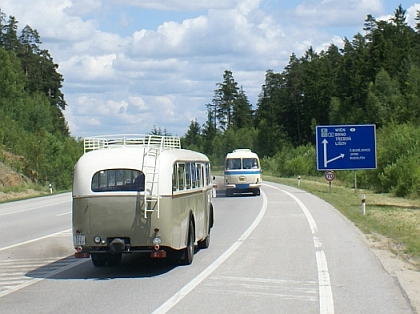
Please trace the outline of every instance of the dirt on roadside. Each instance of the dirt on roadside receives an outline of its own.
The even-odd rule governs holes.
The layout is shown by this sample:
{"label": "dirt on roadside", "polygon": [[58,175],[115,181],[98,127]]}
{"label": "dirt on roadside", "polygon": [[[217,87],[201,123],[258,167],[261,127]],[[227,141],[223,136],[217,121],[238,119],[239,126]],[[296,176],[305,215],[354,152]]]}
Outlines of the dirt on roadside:
{"label": "dirt on roadside", "polygon": [[382,264],[384,268],[394,279],[394,280],[399,286],[411,304],[416,313],[420,313],[420,261],[411,259],[404,254],[399,246],[394,244],[387,238],[379,234],[373,234],[369,235],[363,235],[367,242]]}
{"label": "dirt on roadside", "polygon": [[45,194],[45,192],[39,191],[29,188],[25,188],[25,186],[30,186],[32,182],[30,179],[21,174],[15,172],[8,166],[1,162],[0,163],[0,202],[8,200],[20,199]]}

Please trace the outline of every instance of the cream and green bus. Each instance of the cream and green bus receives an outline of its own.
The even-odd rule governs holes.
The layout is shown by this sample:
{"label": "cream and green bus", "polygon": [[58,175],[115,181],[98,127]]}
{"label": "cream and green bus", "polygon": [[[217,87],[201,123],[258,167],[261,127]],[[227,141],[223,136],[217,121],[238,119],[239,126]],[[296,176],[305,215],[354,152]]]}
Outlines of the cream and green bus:
{"label": "cream and green bus", "polygon": [[224,180],[226,192],[226,196],[233,196],[234,194],[251,193],[254,195],[260,195],[260,188],[262,183],[261,176],[261,170],[258,155],[249,149],[237,149],[226,155],[225,160]]}
{"label": "cream and green bus", "polygon": [[150,135],[111,135],[84,138],[84,153],[74,167],[72,195],[72,218],[73,242],[76,252],[75,257],[91,257],[94,266],[114,266],[120,264],[123,253],[143,252],[154,258],[166,258],[178,264],[192,264],[196,245],[200,248],[208,248],[210,239],[210,231],[213,225],[212,184],[209,159],[203,154],[181,148],[179,137]]}

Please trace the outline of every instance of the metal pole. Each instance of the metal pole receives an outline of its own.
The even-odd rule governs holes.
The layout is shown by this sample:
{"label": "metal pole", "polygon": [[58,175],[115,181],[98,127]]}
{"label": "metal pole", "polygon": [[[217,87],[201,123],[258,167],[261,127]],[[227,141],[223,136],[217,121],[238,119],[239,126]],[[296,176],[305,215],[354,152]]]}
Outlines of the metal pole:
{"label": "metal pole", "polygon": [[357,191],[357,176],[356,175],[357,171],[355,171],[354,174],[354,180],[355,194]]}

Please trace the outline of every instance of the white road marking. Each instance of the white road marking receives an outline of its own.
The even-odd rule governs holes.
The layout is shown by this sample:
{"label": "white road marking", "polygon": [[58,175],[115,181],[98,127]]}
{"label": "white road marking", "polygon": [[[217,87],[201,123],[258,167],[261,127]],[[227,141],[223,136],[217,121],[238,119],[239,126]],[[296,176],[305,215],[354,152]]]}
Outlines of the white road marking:
{"label": "white road marking", "polygon": [[[63,257],[57,257],[55,258],[51,257],[46,259],[26,259],[21,261],[13,260],[4,260],[0,261],[0,269],[8,268],[12,271],[0,273],[1,282],[0,287],[0,298],[18,290],[25,288],[40,281],[51,277],[62,272],[77,266],[89,260],[90,259],[81,259],[77,261],[73,261],[69,259],[63,260],[58,260]],[[66,230],[13,245],[6,247],[0,248],[0,251],[2,251],[48,238],[60,236],[71,236],[71,229]],[[37,274],[37,278],[28,278],[25,274],[30,271]],[[37,270],[32,270],[35,268],[42,268],[45,264],[50,264],[45,269]]]}
{"label": "white road marking", "polygon": [[5,286],[6,290],[0,292],[0,298],[5,296],[11,293],[19,290],[29,286],[43,280],[51,277],[62,272],[77,266],[88,261],[85,259],[81,259],[81,260],[74,262],[72,262],[61,268],[56,269],[41,276],[43,277],[39,278],[29,278],[22,275],[20,276],[20,280],[19,278],[15,278],[15,280],[18,280],[22,283],[12,285],[8,286]]}
{"label": "white road marking", "polygon": [[188,283],[158,308],[152,314],[158,314],[166,313],[186,296],[198,285],[211,274],[225,261],[235,252],[248,237],[261,221],[264,215],[267,208],[267,198],[265,193],[261,190],[261,194],[263,198],[263,203],[259,213],[257,217],[252,224],[234,244],[226,251],[214,262],[210,265],[202,272]]}
{"label": "white road marking", "polygon": [[62,231],[52,234],[37,238],[26,241],[12,245],[6,247],[0,248],[0,251],[3,251],[12,248],[17,247],[21,245],[25,245],[26,244],[31,243],[44,239],[51,237],[53,237],[60,234],[65,233],[66,233],[72,230],[73,229],[69,229]]}
{"label": "white road marking", "polygon": [[20,213],[28,211],[42,208],[47,207],[49,207],[60,204],[71,202],[71,200],[67,200],[69,201],[56,202],[58,203],[44,205],[35,207],[27,208],[26,208],[22,210],[11,211],[6,213],[1,213],[0,216],[4,216],[14,214]]}
{"label": "white road marking", "polygon": [[334,314],[334,310],[333,297],[330,280],[325,253],[321,248],[322,244],[319,239],[317,235],[317,226],[313,217],[305,205],[294,195],[284,190],[282,190],[274,186],[267,184],[263,184],[265,185],[283,192],[295,200],[296,202],[301,208],[305,215],[311,229],[313,237],[314,247],[317,249],[316,254],[316,260],[318,272],[318,277],[320,309],[320,314]]}
{"label": "white road marking", "polygon": [[71,212],[66,212],[64,213],[58,214],[56,215],[57,217],[67,215],[73,213]]}

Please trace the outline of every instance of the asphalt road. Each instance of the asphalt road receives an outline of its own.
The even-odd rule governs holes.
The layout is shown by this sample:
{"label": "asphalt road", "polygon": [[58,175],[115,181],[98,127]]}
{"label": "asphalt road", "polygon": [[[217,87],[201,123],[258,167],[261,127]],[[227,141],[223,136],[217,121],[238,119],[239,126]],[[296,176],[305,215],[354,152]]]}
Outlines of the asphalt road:
{"label": "asphalt road", "polygon": [[135,254],[124,256],[121,266],[113,268],[95,268],[89,259],[74,259],[71,234],[71,197],[69,193],[0,205],[0,313],[213,313],[394,313],[415,313],[403,290],[385,269],[353,225],[328,204],[313,195],[294,188],[272,183],[265,183],[260,196],[245,196],[225,197],[221,190],[214,200],[215,224],[212,230],[210,248],[196,252],[192,265],[172,267],[161,261],[151,260]]}

